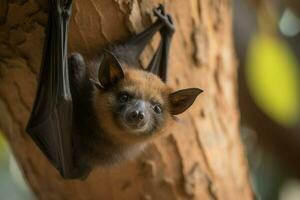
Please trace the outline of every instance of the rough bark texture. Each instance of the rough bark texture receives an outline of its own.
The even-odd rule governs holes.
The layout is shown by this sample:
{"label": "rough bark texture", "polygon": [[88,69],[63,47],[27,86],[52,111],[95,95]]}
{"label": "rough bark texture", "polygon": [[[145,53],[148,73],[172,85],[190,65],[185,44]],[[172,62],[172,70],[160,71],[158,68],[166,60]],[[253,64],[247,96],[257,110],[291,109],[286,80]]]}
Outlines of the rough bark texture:
{"label": "rough bark texture", "polygon": [[[252,199],[247,170],[247,166],[239,136],[239,118],[236,94],[236,65],[232,45],[231,20],[231,2],[227,0],[168,0],[164,2],[168,11],[173,15],[177,30],[172,44],[170,64],[169,83],[176,88],[196,86],[206,90],[187,113],[181,116],[181,122],[176,125],[171,134],[150,145],[143,154],[133,161],[126,162],[114,167],[94,170],[86,181],[66,181],[61,178],[24,131],[35,95],[45,29],[47,17],[45,0],[17,0],[9,2],[4,0],[0,4],[0,128],[7,138],[28,182],[39,199],[131,199],[159,200],[190,199]],[[79,51],[89,58],[97,53],[101,47],[111,42],[124,39],[133,33],[141,31],[153,21],[152,10],[159,2],[155,0],[74,0],[73,14],[70,26],[70,51]],[[153,52],[155,41],[143,55],[142,61],[146,60]]]}

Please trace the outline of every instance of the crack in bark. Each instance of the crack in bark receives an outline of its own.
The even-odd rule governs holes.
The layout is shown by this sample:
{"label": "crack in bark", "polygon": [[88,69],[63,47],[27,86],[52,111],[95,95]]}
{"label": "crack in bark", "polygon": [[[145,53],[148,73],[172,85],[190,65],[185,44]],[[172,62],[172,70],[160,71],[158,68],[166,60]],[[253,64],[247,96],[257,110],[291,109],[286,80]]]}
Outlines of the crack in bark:
{"label": "crack in bark", "polygon": [[[8,112],[6,113],[11,115],[8,116],[12,119],[12,123],[17,125],[17,128],[19,131],[22,130],[22,122],[19,121],[15,115],[15,114],[12,110],[9,105],[11,105],[5,98],[1,98],[0,96],[0,101],[2,101]],[[12,139],[12,134],[13,134],[12,132],[8,132],[9,138],[11,142]],[[19,134],[23,137],[25,136],[23,134]],[[1,129],[8,130],[7,128],[3,128]]]}
{"label": "crack in bark", "polygon": [[198,25],[194,30],[191,38],[193,42],[193,61],[195,62],[196,66],[204,66],[208,65],[207,60],[208,56],[207,49],[209,48],[208,45],[209,45],[208,42],[209,42],[208,38],[204,29],[201,25]]}
{"label": "crack in bark", "polygon": [[184,182],[185,178],[184,169],[183,160],[184,160],[180,151],[178,142],[177,141],[173,134],[172,134],[168,136],[168,139],[173,146],[174,148],[176,157],[178,157],[179,169],[180,179],[179,177],[179,182],[177,182],[176,187],[177,189],[180,193],[181,194],[187,195],[186,191],[182,188],[184,188]]}
{"label": "crack in bark", "polygon": [[218,198],[214,190],[213,183],[210,179],[207,179],[208,183],[208,187],[207,185],[208,189],[208,191],[210,196],[212,200],[217,200]]}
{"label": "crack in bark", "polygon": [[207,169],[211,176],[215,175],[214,174],[213,171],[210,166],[209,161],[206,154],[204,147],[201,141],[201,138],[199,136],[200,133],[198,131],[195,121],[194,121],[195,119],[189,115],[190,120],[191,120],[195,135],[196,135],[196,141],[198,145],[200,151],[203,157],[204,162]]}
{"label": "crack in bark", "polygon": [[30,106],[28,105],[27,104],[22,95],[21,92],[22,89],[21,88],[16,81],[15,83],[14,81],[15,88],[16,86],[17,96],[19,97],[21,104],[25,107],[28,112],[32,111],[31,110]]}
{"label": "crack in bark", "polygon": [[[95,1],[90,1],[93,6],[98,14],[101,26],[103,29],[103,18],[102,13],[97,7],[94,2]],[[107,42],[111,42],[110,40],[103,30],[101,30],[101,33],[103,37],[106,41]]]}

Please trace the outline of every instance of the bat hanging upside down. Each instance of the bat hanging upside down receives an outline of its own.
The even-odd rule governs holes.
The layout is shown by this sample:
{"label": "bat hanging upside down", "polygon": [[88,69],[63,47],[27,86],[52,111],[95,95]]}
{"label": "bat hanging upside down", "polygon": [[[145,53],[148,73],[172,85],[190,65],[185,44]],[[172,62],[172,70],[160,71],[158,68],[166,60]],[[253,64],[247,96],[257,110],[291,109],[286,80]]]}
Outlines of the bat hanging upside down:
{"label": "bat hanging upside down", "polygon": [[[153,10],[157,18],[156,22],[143,32],[122,43],[112,44],[104,49],[100,58],[89,68],[96,68],[98,72],[98,77],[93,79],[89,75],[84,59],[79,53],[74,53],[67,57],[67,31],[72,1],[66,3],[62,0],[50,0],[50,5],[48,29],[38,91],[36,99],[28,125],[27,130],[37,144],[64,178],[86,178],[94,166],[112,164],[138,155],[147,143],[156,137],[162,135],[173,120],[173,116],[182,113],[192,105],[195,99],[203,90],[196,88],[191,88],[175,91],[165,84],[167,75],[168,55],[170,42],[175,29],[170,15],[166,14],[163,5]],[[159,46],[146,69],[139,67],[139,56],[154,34],[159,31],[161,38]]]}

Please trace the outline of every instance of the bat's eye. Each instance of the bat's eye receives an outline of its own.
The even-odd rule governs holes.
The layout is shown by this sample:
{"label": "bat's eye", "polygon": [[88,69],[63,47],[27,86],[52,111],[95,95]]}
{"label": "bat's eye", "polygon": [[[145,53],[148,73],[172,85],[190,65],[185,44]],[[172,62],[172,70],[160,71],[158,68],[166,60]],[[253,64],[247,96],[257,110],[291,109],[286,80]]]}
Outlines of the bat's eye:
{"label": "bat's eye", "polygon": [[122,93],[119,95],[119,99],[121,103],[124,103],[128,101],[129,99],[129,95],[126,93]]}
{"label": "bat's eye", "polygon": [[161,114],[162,113],[162,109],[160,105],[157,104],[153,106],[153,110],[158,114]]}

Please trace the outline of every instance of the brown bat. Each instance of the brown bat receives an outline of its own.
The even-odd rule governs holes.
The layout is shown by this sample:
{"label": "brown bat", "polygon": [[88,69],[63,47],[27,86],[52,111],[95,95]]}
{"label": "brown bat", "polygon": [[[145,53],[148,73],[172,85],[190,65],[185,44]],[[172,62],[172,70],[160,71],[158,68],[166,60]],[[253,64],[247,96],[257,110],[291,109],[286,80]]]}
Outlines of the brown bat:
{"label": "brown bat", "polygon": [[[171,39],[175,29],[170,15],[166,14],[162,5],[153,10],[158,20],[144,31],[124,42],[110,45],[104,49],[100,57],[90,67],[98,70],[98,78],[91,79],[84,60],[80,53],[74,53],[67,57],[67,30],[72,3],[70,0],[66,3],[61,0],[50,0],[49,22],[47,29],[47,34],[38,90],[32,113],[27,128],[28,132],[51,162],[59,171],[64,178],[86,178],[95,165],[101,166],[118,162],[138,155],[147,143],[154,138],[163,134],[168,126],[173,120],[173,116],[182,113],[192,105],[195,99],[203,90],[192,88],[174,91],[166,84],[168,53]],[[161,37],[160,44],[145,71],[138,64],[139,56],[152,37],[159,30]]]}

